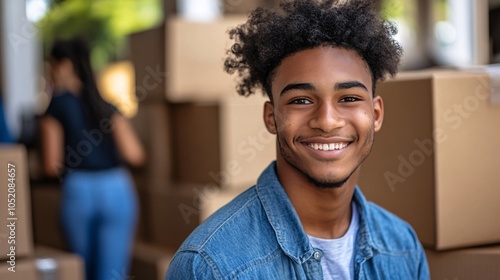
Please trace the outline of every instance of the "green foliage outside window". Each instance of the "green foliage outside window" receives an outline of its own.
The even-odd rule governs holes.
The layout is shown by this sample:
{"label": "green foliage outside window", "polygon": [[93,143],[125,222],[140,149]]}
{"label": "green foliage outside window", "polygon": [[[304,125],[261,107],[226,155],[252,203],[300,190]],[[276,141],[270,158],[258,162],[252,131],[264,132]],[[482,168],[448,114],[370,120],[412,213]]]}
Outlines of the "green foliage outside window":
{"label": "green foliage outside window", "polygon": [[37,24],[40,28],[43,45],[45,51],[49,50],[55,39],[65,39],[77,36],[84,38],[90,43],[92,50],[92,62],[95,68],[99,69],[111,62],[124,59],[127,55],[126,44],[126,36],[131,33],[147,29],[159,24],[163,19],[162,1],[158,0],[53,0],[47,14]]}

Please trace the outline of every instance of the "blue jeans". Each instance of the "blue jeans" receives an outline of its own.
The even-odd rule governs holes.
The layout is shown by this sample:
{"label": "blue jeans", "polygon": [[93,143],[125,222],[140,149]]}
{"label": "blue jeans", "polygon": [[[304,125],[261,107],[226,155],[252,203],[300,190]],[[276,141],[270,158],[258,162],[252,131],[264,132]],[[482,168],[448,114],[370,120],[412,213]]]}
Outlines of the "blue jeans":
{"label": "blue jeans", "polygon": [[86,279],[104,280],[117,279],[115,280],[127,279],[128,270],[137,216],[137,200],[135,190],[129,174],[125,169],[116,168],[102,171],[72,171],[64,178],[61,211],[62,223],[70,249],[81,256],[85,262]]}

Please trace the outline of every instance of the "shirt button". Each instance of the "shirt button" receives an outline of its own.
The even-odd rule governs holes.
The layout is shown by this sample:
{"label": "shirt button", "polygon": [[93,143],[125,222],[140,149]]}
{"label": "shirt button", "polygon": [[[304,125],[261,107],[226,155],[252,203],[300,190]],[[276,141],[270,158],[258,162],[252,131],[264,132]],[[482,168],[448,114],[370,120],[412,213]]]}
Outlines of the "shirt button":
{"label": "shirt button", "polygon": [[316,251],[313,255],[314,259],[319,260],[321,259],[321,252],[320,251]]}

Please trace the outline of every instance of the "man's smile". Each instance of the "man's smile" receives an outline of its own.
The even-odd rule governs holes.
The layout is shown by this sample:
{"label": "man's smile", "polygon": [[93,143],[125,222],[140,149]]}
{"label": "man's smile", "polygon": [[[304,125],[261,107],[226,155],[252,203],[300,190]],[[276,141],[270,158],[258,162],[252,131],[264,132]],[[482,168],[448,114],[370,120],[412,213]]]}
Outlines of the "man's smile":
{"label": "man's smile", "polygon": [[302,145],[306,147],[309,152],[314,158],[322,160],[338,160],[343,157],[346,153],[350,145],[353,141],[352,139],[348,139],[344,137],[313,137],[315,138],[310,138],[299,141]]}
{"label": "man's smile", "polygon": [[309,143],[306,145],[315,150],[329,151],[338,150],[344,149],[349,143],[345,142],[341,142],[342,143]]}

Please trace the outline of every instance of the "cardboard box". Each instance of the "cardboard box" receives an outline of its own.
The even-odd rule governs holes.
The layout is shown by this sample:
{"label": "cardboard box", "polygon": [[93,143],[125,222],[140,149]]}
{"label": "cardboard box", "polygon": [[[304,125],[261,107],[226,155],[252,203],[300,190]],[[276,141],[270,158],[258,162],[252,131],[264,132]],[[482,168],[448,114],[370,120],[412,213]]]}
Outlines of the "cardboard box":
{"label": "cardboard box", "polygon": [[202,209],[200,203],[201,196],[197,193],[204,193],[203,187],[194,185],[190,186],[185,185],[181,186],[172,186],[165,187],[165,191],[156,190],[146,192],[141,195],[145,195],[148,202],[147,207],[146,224],[147,232],[145,241],[172,250],[177,250],[183,242],[189,235],[200,223],[200,213]]}
{"label": "cardboard box", "polygon": [[179,182],[203,184],[213,183],[226,188],[247,188],[255,184],[257,179],[261,173],[276,157],[275,137],[266,130],[263,119],[263,110],[265,99],[260,96],[253,96],[246,98],[237,96],[232,98],[227,98],[216,103],[184,103],[172,105],[173,153],[175,165],[173,179]]}
{"label": "cardboard box", "polygon": [[165,278],[166,272],[175,252],[176,251],[167,251],[156,246],[144,243],[136,243],[134,247],[132,259],[131,270],[130,275],[136,279],[164,280]]}
{"label": "cardboard box", "polygon": [[231,15],[209,23],[191,22],[178,17],[170,17],[167,21],[166,39],[167,53],[166,60],[168,76],[168,82],[166,86],[166,96],[169,101],[178,102],[209,101],[216,101],[222,97],[236,94],[235,75],[231,76],[224,71],[223,65],[226,52],[232,44],[228,34],[229,30],[245,22],[246,17],[241,15]]}
{"label": "cardboard box", "polygon": [[197,185],[178,185],[160,190],[149,191],[141,194],[146,196],[147,203],[147,227],[149,231],[146,240],[148,242],[172,250],[177,250],[192,231],[214,212],[227,203],[243,191],[243,189],[235,190],[222,190],[214,185],[209,186]]}
{"label": "cardboard box", "polygon": [[164,16],[166,17],[176,13],[177,7],[177,1],[167,0],[162,0],[163,4]]}
{"label": "cardboard box", "polygon": [[0,222],[0,260],[7,259],[17,259],[21,257],[31,256],[33,252],[33,247],[30,190],[28,172],[27,154],[25,146],[21,145],[8,145],[2,144],[0,147],[0,178],[1,185],[0,192]]}
{"label": "cardboard box", "polygon": [[142,103],[147,103],[165,101],[165,91],[167,79],[166,73],[165,38],[166,34],[165,25],[161,26],[141,32],[134,33],[129,36],[130,58],[134,66],[135,78],[135,90],[137,100]]}
{"label": "cardboard box", "polygon": [[456,279],[465,280],[473,280],[477,279],[486,280],[495,280],[500,279],[500,246],[496,246],[475,248],[441,252],[426,250],[426,253],[430,269],[431,279],[448,279],[452,280]]}
{"label": "cardboard box", "polygon": [[169,108],[165,102],[158,102],[156,103],[148,103],[140,104],[138,113],[131,121],[132,124],[146,152],[146,161],[145,166],[133,171],[133,175],[136,186],[139,190],[152,188],[155,186],[166,186],[167,182],[171,181],[172,175],[172,162],[171,141],[170,128],[171,130]]}
{"label": "cardboard box", "polygon": [[48,279],[55,280],[64,280],[68,279],[75,280],[85,280],[84,266],[83,261],[78,255],[67,253],[50,248],[37,246],[35,249],[35,257],[23,258],[16,261],[15,272],[9,270],[10,265],[4,262],[0,263],[0,279],[17,280],[44,280]]}
{"label": "cardboard box", "polygon": [[500,223],[495,222],[500,211],[500,188],[498,188],[500,180],[500,149],[498,145],[500,141],[500,106],[490,104],[491,84],[489,76],[482,73],[470,73],[454,71],[433,71],[401,74],[395,79],[378,84],[377,93],[384,99],[385,117],[382,130],[375,135],[375,143],[371,154],[363,164],[359,184],[367,198],[396,214],[410,223],[414,228],[424,246],[440,250],[473,246],[500,242]]}
{"label": "cardboard box", "polygon": [[68,250],[61,223],[60,208],[62,186],[58,183],[48,183],[46,184],[34,184],[31,191],[32,195],[33,219],[33,235],[35,243],[41,245],[62,250]]}
{"label": "cardboard box", "polygon": [[278,1],[272,0],[244,0],[246,1],[240,0],[230,0],[228,1],[223,1],[224,3],[224,13],[227,14],[242,14],[246,15],[250,14],[253,10],[260,6],[270,6],[274,5]]}

